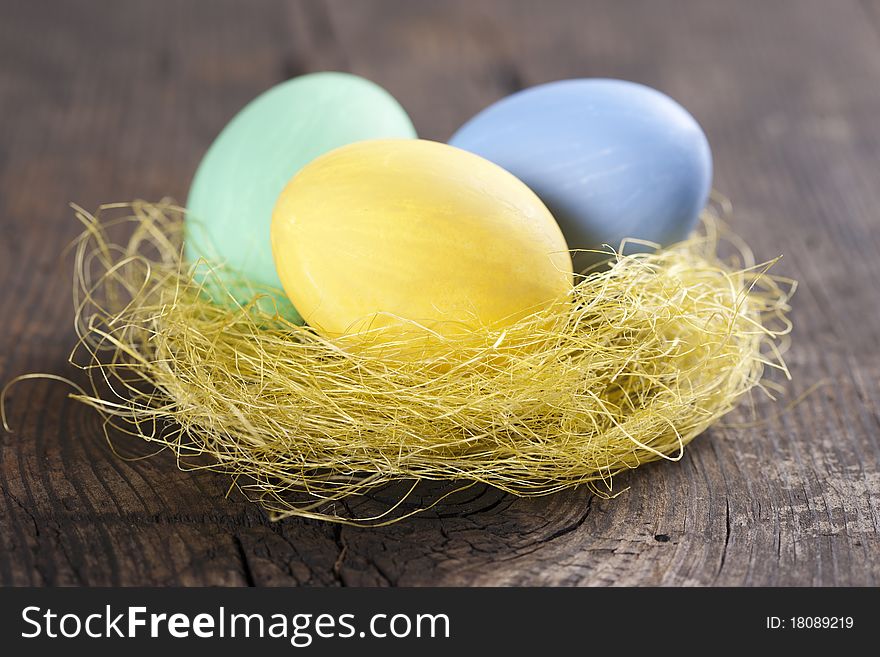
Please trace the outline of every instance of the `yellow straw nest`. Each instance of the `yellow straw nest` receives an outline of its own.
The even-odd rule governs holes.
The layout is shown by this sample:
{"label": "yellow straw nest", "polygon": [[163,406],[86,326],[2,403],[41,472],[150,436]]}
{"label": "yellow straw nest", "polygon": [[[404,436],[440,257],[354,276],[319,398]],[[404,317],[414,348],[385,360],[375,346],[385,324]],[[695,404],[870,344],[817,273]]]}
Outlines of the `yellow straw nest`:
{"label": "yellow straw nest", "polygon": [[[786,317],[795,283],[766,273],[773,262],[756,265],[747,247],[725,230],[718,204],[705,211],[699,236],[664,250],[625,256],[607,251],[612,263],[578,279],[571,304],[539,312],[502,331],[486,331],[453,339],[420,358],[394,358],[407,344],[380,345],[352,351],[277,316],[265,295],[244,306],[210,300],[230,288],[231,274],[217,268],[200,272],[182,257],[184,210],[168,203],[134,203],[103,206],[94,216],[76,208],[86,229],[76,244],[75,284],[76,328],[80,339],[70,361],[87,372],[92,387],[72,395],[102,412],[107,424],[174,451],[182,468],[206,468],[227,473],[244,493],[261,504],[276,518],[299,516],[362,524],[388,524],[431,506],[461,487],[481,482],[519,496],[538,496],[585,484],[604,495],[612,494],[612,475],[658,459],[679,460],[686,444],[729,411],[753,388],[774,388],[762,379],[767,366],[787,373],[781,355],[790,325]],[[439,482],[427,498],[413,492],[420,482]],[[113,242],[109,236],[118,232],[128,238]]]}

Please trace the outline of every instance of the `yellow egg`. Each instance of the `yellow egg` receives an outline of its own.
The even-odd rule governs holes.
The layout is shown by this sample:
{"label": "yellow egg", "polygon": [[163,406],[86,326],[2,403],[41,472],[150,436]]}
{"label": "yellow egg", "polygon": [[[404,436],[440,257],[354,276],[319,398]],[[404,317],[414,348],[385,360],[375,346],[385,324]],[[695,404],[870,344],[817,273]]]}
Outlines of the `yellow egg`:
{"label": "yellow egg", "polygon": [[442,143],[412,139],[367,140],[338,148],[314,160],[293,177],[277,200],[272,217],[271,241],[277,272],[288,296],[310,326],[327,337],[378,332],[392,339],[421,326],[440,340],[487,328],[503,328],[531,313],[566,299],[573,283],[572,262],[562,232],[542,201],[512,174],[481,157]]}

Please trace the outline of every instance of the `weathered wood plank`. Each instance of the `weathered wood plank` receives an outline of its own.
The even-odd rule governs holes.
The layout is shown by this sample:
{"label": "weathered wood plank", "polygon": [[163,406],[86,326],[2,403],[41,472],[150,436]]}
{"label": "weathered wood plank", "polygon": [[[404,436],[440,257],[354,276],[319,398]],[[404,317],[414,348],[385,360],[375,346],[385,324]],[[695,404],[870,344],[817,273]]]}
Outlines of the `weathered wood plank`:
{"label": "weathered wood plank", "polygon": [[[879,584],[880,578],[880,319],[876,282],[880,277],[880,133],[873,127],[880,112],[880,10],[877,3],[797,1],[720,3],[690,2],[378,2],[83,2],[70,5],[39,1],[2,3],[0,28],[0,283],[0,381],[29,370],[72,375],[64,363],[71,343],[68,263],[57,256],[78,230],[65,206],[169,195],[183,200],[192,171],[213,136],[249,98],[288,76],[326,68],[353,70],[385,86],[407,106],[422,136],[442,140],[479,108],[523,86],[563,77],[613,75],[660,87],[684,103],[705,126],[715,153],[716,186],[736,202],[735,226],[763,258],[785,253],[779,271],[802,281],[794,312],[793,394],[822,379],[829,383],[789,412],[755,428],[716,428],[694,443],[680,464],[652,464],[618,480],[622,496],[606,501],[579,490],[540,500],[519,500],[480,488],[461,504],[385,529],[350,529],[296,519],[274,524],[240,496],[225,499],[227,479],[207,473],[180,473],[168,454],[133,462],[112,457],[94,413],[67,400],[64,386],[43,382],[21,384],[11,396],[12,435],[0,435],[0,584],[698,584]],[[122,441],[125,452],[143,454],[144,447]]]}

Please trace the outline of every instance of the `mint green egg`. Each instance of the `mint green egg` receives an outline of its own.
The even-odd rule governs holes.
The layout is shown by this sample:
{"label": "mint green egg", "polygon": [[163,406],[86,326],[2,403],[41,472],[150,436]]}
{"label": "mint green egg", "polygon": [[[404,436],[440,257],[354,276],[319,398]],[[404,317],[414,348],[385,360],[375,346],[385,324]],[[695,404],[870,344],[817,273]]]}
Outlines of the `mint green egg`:
{"label": "mint green egg", "polygon": [[294,78],[269,89],[244,107],[221,132],[208,150],[196,171],[188,194],[185,255],[189,262],[206,261],[200,267],[203,275],[209,268],[217,273],[222,285],[208,286],[208,292],[215,301],[229,305],[245,305],[259,293],[267,295],[260,304],[263,310],[277,309],[280,315],[299,324],[302,320],[284,294],[275,268],[270,242],[271,214],[277,198],[291,177],[315,158],[338,147],[361,140],[381,138],[416,138],[415,130],[406,112],[388,92],[370,81],[355,75],[338,72],[321,72]]}

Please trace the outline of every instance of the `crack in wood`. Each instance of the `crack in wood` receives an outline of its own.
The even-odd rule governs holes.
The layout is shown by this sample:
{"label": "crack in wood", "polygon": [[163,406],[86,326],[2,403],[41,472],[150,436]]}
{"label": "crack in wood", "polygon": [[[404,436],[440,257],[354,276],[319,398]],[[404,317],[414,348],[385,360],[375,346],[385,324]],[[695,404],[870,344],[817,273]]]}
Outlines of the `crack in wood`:
{"label": "crack in wood", "polygon": [[240,563],[242,575],[247,586],[252,587],[256,586],[254,572],[240,536],[237,534],[233,534],[233,541]]}

